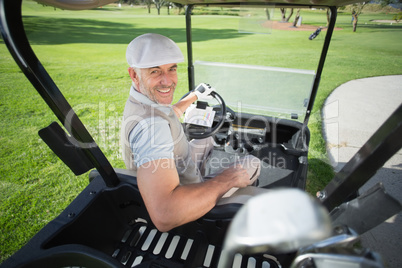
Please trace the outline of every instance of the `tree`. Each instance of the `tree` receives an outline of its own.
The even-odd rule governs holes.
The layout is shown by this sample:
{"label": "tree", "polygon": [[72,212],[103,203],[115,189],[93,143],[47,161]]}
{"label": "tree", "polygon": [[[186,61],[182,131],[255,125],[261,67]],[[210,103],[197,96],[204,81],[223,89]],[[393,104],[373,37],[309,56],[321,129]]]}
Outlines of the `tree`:
{"label": "tree", "polygon": [[287,18],[286,15],[286,8],[280,8],[280,9],[282,16],[282,21],[280,22],[289,22],[290,19],[293,14],[293,8],[291,8],[290,13]]}
{"label": "tree", "polygon": [[356,32],[357,25],[358,21],[358,18],[362,12],[363,9],[365,5],[366,5],[370,2],[363,2],[359,3],[353,4],[352,14],[352,18],[353,32]]}
{"label": "tree", "polygon": [[153,0],[153,1],[158,12],[158,15],[160,15],[160,11],[161,7],[168,1],[162,0]]}
{"label": "tree", "polygon": [[149,15],[151,12],[151,10],[152,0],[146,0],[144,1],[147,7]]}
{"label": "tree", "polygon": [[395,20],[397,23],[402,20],[402,12],[399,13],[394,15],[393,20]]}
{"label": "tree", "polygon": [[270,12],[268,8],[266,8],[264,9],[267,17],[267,20],[271,20]]}
{"label": "tree", "polygon": [[326,26],[328,27],[329,25],[331,12],[329,8],[328,8],[326,12],[327,22]]}
{"label": "tree", "polygon": [[178,14],[181,14],[181,12],[184,7],[184,5],[182,4],[176,3],[172,3],[173,5],[174,6],[178,8]]}
{"label": "tree", "polygon": [[174,4],[171,2],[166,2],[166,4],[165,4],[167,8],[167,12],[169,16],[170,14],[170,9],[173,8]]}
{"label": "tree", "polygon": [[298,21],[300,17],[300,8],[298,9],[297,10],[293,24],[293,27],[296,27]]}
{"label": "tree", "polygon": [[[353,32],[357,32],[356,31],[358,20],[358,18],[362,12],[363,8],[370,2],[368,1],[364,1],[366,2],[362,2],[351,5],[353,6],[352,12],[352,16]],[[402,0],[378,0],[380,1],[376,1],[383,6],[383,7],[392,4],[401,4],[402,2]]]}

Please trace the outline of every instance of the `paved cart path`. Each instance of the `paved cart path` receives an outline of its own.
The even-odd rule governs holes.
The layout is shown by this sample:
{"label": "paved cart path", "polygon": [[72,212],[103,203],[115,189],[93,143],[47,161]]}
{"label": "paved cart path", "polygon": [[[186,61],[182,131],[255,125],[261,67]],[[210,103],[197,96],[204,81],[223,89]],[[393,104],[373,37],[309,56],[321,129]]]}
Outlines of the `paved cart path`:
{"label": "paved cart path", "polygon": [[[335,171],[339,171],[344,165],[360,148],[371,136],[375,131],[402,102],[402,75],[394,75],[353,80],[346,83],[335,89],[327,99],[323,111],[323,126],[330,159]],[[362,236],[362,245],[380,253],[385,263],[385,267],[392,268],[402,268],[402,214],[401,212]],[[395,154],[360,190],[360,192],[367,190],[381,180],[388,192],[402,203],[402,150]]]}

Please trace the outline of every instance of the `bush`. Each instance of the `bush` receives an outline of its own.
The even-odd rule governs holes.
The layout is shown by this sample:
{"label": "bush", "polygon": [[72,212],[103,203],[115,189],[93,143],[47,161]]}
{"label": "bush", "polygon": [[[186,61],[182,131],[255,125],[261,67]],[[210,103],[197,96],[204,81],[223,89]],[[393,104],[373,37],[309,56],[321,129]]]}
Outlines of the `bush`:
{"label": "bush", "polygon": [[394,15],[393,17],[393,21],[394,19],[397,23],[398,22],[402,20],[402,12],[398,12],[400,13]]}
{"label": "bush", "polygon": [[[396,8],[394,8],[388,5],[387,6],[383,6],[380,4],[368,4],[363,8],[363,12],[368,13],[374,12],[379,13],[398,13],[400,10]],[[354,5],[348,5],[344,7],[339,8],[341,9],[340,10],[347,12],[352,12],[355,7]]]}
{"label": "bush", "polygon": [[205,7],[195,7],[192,12],[193,15],[220,15],[235,16],[239,16],[239,9],[233,8],[229,8]]}

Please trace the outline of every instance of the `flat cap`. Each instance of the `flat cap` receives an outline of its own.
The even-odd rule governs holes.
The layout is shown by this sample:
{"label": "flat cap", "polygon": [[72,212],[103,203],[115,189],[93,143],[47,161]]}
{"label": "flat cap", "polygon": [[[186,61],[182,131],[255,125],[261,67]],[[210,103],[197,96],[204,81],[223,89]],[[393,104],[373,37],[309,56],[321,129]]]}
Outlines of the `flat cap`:
{"label": "flat cap", "polygon": [[171,63],[176,63],[183,62],[184,58],[182,53],[176,43],[172,40],[162,35],[153,33],[148,33],[137,37],[130,42],[127,48],[126,55],[127,61],[130,67],[145,68],[149,68]]}

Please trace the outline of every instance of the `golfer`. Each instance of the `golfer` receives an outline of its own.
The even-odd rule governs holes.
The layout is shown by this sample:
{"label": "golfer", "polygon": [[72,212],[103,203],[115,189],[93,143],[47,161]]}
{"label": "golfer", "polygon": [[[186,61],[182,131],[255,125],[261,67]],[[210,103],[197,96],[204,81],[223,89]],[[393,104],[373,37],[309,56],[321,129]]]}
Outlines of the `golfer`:
{"label": "golfer", "polygon": [[179,119],[190,105],[198,99],[207,99],[212,90],[209,86],[197,87],[202,90],[194,90],[180,101],[172,105],[173,96],[178,80],[177,70],[179,63],[185,60],[179,48],[172,40],[164,36],[157,34],[148,33],[137,37],[127,47],[126,57],[129,66],[128,71],[132,81],[132,85],[123,115],[122,133],[122,149],[124,161],[127,168],[135,172],[139,189],[153,223],[162,232],[166,231],[186,223],[196,220],[204,215],[215,206],[218,200],[231,189],[242,188],[251,184],[259,176],[259,160],[255,157],[246,168],[244,164],[233,164],[211,178],[207,179],[203,177],[202,166],[213,147],[213,137],[188,142]]}

